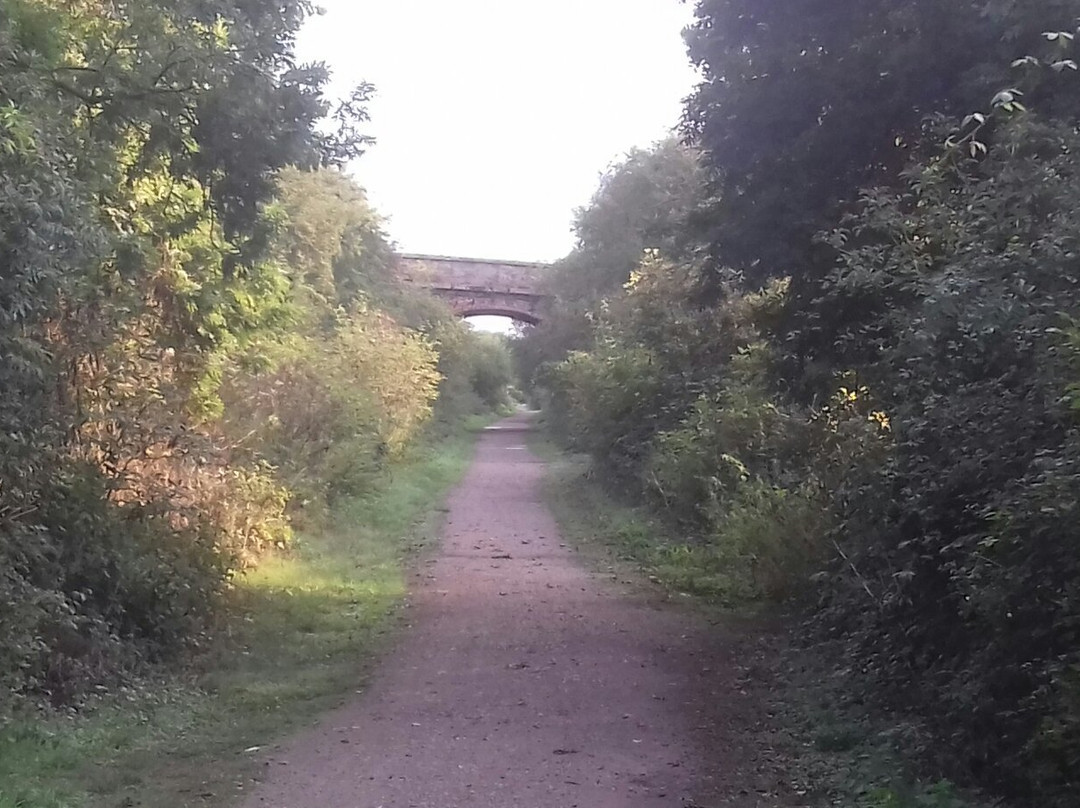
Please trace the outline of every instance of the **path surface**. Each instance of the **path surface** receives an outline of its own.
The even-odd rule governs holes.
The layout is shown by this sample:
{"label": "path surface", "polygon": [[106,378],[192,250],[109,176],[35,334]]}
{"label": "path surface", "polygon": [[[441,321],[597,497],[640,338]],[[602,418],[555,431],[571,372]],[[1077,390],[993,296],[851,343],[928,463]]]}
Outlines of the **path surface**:
{"label": "path surface", "polygon": [[[278,751],[268,763],[266,779],[245,804],[246,808],[619,808],[728,804],[773,805],[771,800],[734,784],[747,761],[734,734],[741,717],[733,664],[722,656],[703,657],[697,619],[586,571],[564,543],[539,494],[544,465],[525,448],[526,416],[516,416],[485,432],[470,471],[449,499],[441,552],[418,573],[412,624],[363,695]],[[729,693],[736,693],[733,707],[715,714]]]}

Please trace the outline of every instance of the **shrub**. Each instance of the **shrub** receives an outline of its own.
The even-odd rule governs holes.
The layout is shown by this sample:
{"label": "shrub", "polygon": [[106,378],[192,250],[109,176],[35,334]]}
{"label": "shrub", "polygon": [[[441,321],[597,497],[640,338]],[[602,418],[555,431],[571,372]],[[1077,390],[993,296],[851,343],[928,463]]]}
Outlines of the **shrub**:
{"label": "shrub", "polygon": [[725,508],[715,513],[710,537],[716,553],[729,572],[734,583],[730,596],[737,601],[763,599],[779,602],[804,594],[809,587],[811,577],[827,557],[827,539],[833,526],[828,500],[820,485],[812,480],[789,490],[758,479],[743,482]]}
{"label": "shrub", "polygon": [[[848,243],[818,305],[844,307],[847,296],[887,295],[906,304],[862,307],[866,317],[848,324],[849,344],[858,348],[858,372],[890,420],[896,446],[884,463],[871,473],[853,474],[836,490],[845,554],[826,583],[823,621],[871,675],[877,699],[922,716],[938,739],[933,754],[961,774],[1021,797],[1064,806],[1078,770],[1059,761],[1055,777],[1032,775],[1070,745],[1071,673],[1080,661],[1080,537],[1076,493],[1080,488],[1080,435],[1065,392],[1073,379],[1061,314],[1080,310],[1073,246],[1079,238],[1071,201],[1080,193],[1076,135],[1071,128],[1024,119],[1003,125],[987,158],[976,160],[950,152],[912,171],[908,193],[871,192],[862,210],[848,220],[843,239]],[[879,345],[868,358],[860,339]],[[1045,756],[1038,746],[1045,741],[1057,750]]]}

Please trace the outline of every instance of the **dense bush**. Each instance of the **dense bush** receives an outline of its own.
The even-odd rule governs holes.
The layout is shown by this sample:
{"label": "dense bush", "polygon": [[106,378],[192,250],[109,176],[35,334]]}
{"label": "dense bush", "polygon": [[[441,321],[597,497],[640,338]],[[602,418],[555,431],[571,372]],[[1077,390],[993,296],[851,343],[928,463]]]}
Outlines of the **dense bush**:
{"label": "dense bush", "polygon": [[[905,3],[812,3],[795,15],[785,5],[703,0],[690,41],[706,79],[689,106],[689,123],[709,185],[700,205],[672,205],[670,222],[685,235],[642,255],[627,284],[611,285],[606,265],[594,270],[604,292],[588,299],[575,352],[539,327],[524,351],[556,426],[571,444],[594,454],[597,470],[680,525],[687,540],[681,562],[696,565],[712,596],[726,600],[786,599],[806,611],[810,636],[827,640],[849,696],[913,727],[907,757],[931,773],[987,789],[1020,805],[1072,806],[1080,787],[1080,567],[1077,392],[1080,234],[1073,214],[1080,181],[1075,113],[1075,2],[1029,5]],[[588,272],[588,234],[574,254]],[[939,36],[970,45],[937,48]],[[886,85],[897,93],[867,94]]]}
{"label": "dense bush", "polygon": [[597,313],[597,345],[591,352],[576,352],[544,374],[550,410],[549,421],[577,448],[593,454],[608,479],[645,494],[657,510],[682,527],[699,562],[718,569],[713,595],[728,601],[755,596],[778,600],[805,592],[810,578],[827,556],[827,531],[832,522],[828,491],[847,468],[872,466],[888,449],[882,413],[872,413],[858,395],[841,394],[815,411],[777,400],[768,381],[774,354],[761,339],[759,323],[769,320],[787,288],[780,283],[750,296],[730,287],[724,304],[703,308],[693,303],[692,265],[673,265],[653,257],[646,259],[622,295]]}
{"label": "dense bush", "polygon": [[[1001,125],[989,154],[979,160],[953,150],[912,172],[907,193],[869,192],[862,209],[831,237],[844,243],[836,269],[823,285],[822,308],[860,299],[866,317],[851,323],[836,350],[854,346],[850,364],[889,413],[896,449],[875,475],[847,479],[840,488],[848,563],[830,584],[822,619],[845,639],[897,706],[914,707],[931,722],[964,767],[1001,786],[1046,789],[1071,777],[1060,758],[1056,773],[1041,745],[1080,749],[1061,726],[1049,733],[1044,722],[1076,724],[1062,708],[1070,702],[1079,656],[1080,553],[1077,542],[1077,425],[1064,396],[1072,376],[1063,316],[1080,310],[1080,282],[1074,249],[1080,235],[1070,209],[1078,189],[1077,143],[1073,128],[1022,120]],[[1035,783],[1025,775],[1038,764],[1044,769]]]}
{"label": "dense bush", "polygon": [[[0,387],[0,542],[3,664],[0,671],[4,694],[41,694],[63,704],[103,677],[181,649],[198,640],[232,572],[265,546],[286,541],[285,495],[261,465],[234,466],[203,423],[213,409],[213,372],[236,342],[263,325],[260,311],[275,295],[261,265],[257,222],[250,215],[268,198],[272,174],[287,163],[329,160],[352,149],[315,133],[314,124],[326,111],[317,88],[326,76],[286,77],[293,34],[303,8],[287,4],[274,20],[223,2],[214,9],[149,2],[131,13],[114,6],[5,0],[0,7]],[[220,116],[223,101],[242,97],[282,112],[256,133]],[[228,169],[248,174],[242,183],[217,182]],[[243,140],[253,161],[241,165],[234,140]],[[241,266],[253,281],[247,286],[237,279]]]}
{"label": "dense bush", "polygon": [[[321,66],[297,66],[293,52],[295,33],[312,7],[302,0],[266,6],[229,0],[106,4],[52,0],[0,0],[0,720],[16,702],[48,699],[58,706],[75,704],[87,690],[204,643],[235,577],[271,549],[288,547],[293,521],[307,508],[369,491],[423,431],[445,382],[439,372],[462,371],[479,408],[502,400],[506,363],[440,306],[400,288],[394,281],[392,248],[361,188],[335,168],[363,152],[366,85],[335,107],[322,94],[328,75]],[[453,356],[439,341],[454,330],[462,336]]]}
{"label": "dense bush", "polygon": [[388,463],[399,456],[414,440],[431,413],[439,379],[436,371],[437,351],[420,335],[399,326],[385,314],[360,310],[323,336],[294,339],[277,348],[276,355],[262,357],[273,366],[257,372],[237,370],[228,377],[223,392],[226,402],[224,426],[238,447],[271,463],[303,503],[333,504],[340,497],[363,493],[374,485]]}
{"label": "dense bush", "polygon": [[507,339],[504,335],[478,332],[470,335],[472,345],[469,378],[470,385],[486,410],[497,411],[510,407],[509,390],[515,379],[514,365]]}

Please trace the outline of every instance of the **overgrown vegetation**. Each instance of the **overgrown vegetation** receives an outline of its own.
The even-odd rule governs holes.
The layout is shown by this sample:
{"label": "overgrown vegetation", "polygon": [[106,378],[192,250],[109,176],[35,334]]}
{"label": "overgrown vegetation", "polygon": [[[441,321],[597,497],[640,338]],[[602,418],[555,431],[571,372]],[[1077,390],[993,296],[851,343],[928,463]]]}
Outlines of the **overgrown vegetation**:
{"label": "overgrown vegetation", "polygon": [[533,442],[534,449],[550,460],[545,494],[563,533],[599,572],[620,581],[659,587],[673,601],[704,611],[709,620],[724,627],[727,643],[733,643],[742,674],[739,691],[761,705],[765,720],[756,725],[767,747],[782,757],[786,785],[802,803],[882,808],[983,808],[995,803],[933,776],[922,777],[910,761],[910,745],[920,740],[919,726],[868,711],[850,680],[860,674],[852,669],[834,670],[824,677],[820,656],[790,647],[783,628],[788,618],[760,600],[743,600],[732,610],[731,589],[738,586],[739,569],[718,558],[714,544],[699,542],[645,505],[634,504],[610,491],[589,455],[563,453],[541,433]]}
{"label": "overgrown vegetation", "polygon": [[296,528],[312,536],[385,482],[392,467],[431,434],[451,434],[469,416],[500,405],[508,379],[506,348],[474,334],[437,302],[395,282],[391,244],[362,190],[340,167],[364,151],[366,84],[335,105],[322,94],[329,75],[321,65],[298,65],[292,50],[297,29],[314,8],[305,0],[270,5],[227,0],[118,4],[53,0],[0,0],[0,695],[0,722],[39,708],[72,709],[103,690],[116,691],[160,664],[207,653],[226,621],[227,606],[254,581],[249,572],[276,552],[291,552]]}
{"label": "overgrown vegetation", "polygon": [[77,716],[63,712],[22,717],[0,729],[0,806],[6,808],[66,808],[73,805],[228,806],[260,777],[265,752],[288,731],[303,725],[360,686],[394,628],[394,614],[405,592],[408,562],[417,549],[429,547],[435,528],[436,505],[464,471],[471,456],[473,435],[462,430],[433,449],[415,449],[375,491],[340,504],[318,531],[299,531],[290,554],[269,558],[237,582],[228,632],[181,677],[167,676],[91,700]]}
{"label": "overgrown vegetation", "polygon": [[[1076,397],[1080,273],[1073,208],[1078,188],[1076,3],[874,2],[755,3],[748,0],[701,0],[688,41],[704,80],[687,105],[686,147],[666,144],[614,167],[578,221],[579,247],[555,269],[558,314],[529,334],[517,352],[558,436],[594,457],[596,473],[678,525],[705,593],[723,602],[777,601],[803,612],[830,674],[842,674],[846,700],[869,705],[905,730],[904,756],[927,783],[947,778],[1017,805],[1072,806],[1080,789],[1080,577]],[[943,786],[918,793],[863,795],[865,804],[950,805],[953,792]]]}
{"label": "overgrown vegetation", "polygon": [[[703,80],[686,107],[684,140],[633,153],[610,171],[577,222],[578,246],[550,275],[557,306],[516,348],[520,365],[562,439],[593,456],[598,475],[645,502],[686,539],[660,548],[628,526],[622,540],[666,581],[722,602],[781,601],[800,611],[849,703],[870,706],[902,728],[907,761],[925,782],[951,781],[1013,804],[1066,808],[1080,792],[1080,232],[1073,209],[1080,190],[1076,40],[1080,0],[806,0],[700,0],[687,41]],[[449,434],[469,415],[505,406],[511,372],[505,341],[474,335],[434,300],[399,287],[382,221],[341,167],[365,150],[366,84],[337,104],[325,97],[326,69],[295,62],[294,35],[313,7],[307,0],[155,0],[131,5],[69,0],[0,0],[0,714],[7,760],[32,774],[1,802],[63,804],[42,779],[87,746],[138,737],[125,710],[82,736],[27,723],[26,715],[76,709],[178,660],[209,659],[233,604],[247,604],[255,633],[286,623],[341,654],[342,607],[372,589],[363,626],[392,599],[381,578],[336,578],[295,539],[343,536],[341,518],[378,523],[376,512],[353,512],[427,436]],[[330,691],[331,669],[293,670],[267,685],[241,666],[215,688],[251,710]],[[953,805],[953,785],[861,795],[866,805]],[[299,569],[318,594],[298,605],[281,597]],[[363,561],[377,576],[385,546]]]}

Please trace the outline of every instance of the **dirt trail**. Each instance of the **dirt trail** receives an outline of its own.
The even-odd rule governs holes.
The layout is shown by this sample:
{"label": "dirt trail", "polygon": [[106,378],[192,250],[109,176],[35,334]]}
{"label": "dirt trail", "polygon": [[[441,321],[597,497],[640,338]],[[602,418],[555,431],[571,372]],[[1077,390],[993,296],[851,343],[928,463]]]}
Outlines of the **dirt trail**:
{"label": "dirt trail", "polygon": [[525,447],[527,417],[518,415],[485,432],[468,475],[449,499],[441,552],[418,573],[411,627],[380,667],[366,693],[284,747],[268,761],[266,779],[244,804],[246,808],[574,808],[623,808],[728,804],[773,805],[772,798],[741,786],[755,763],[739,740],[739,727],[751,724],[740,701],[734,665],[723,650],[703,656],[700,620],[586,571],[560,539],[558,528],[539,497],[543,466]]}

